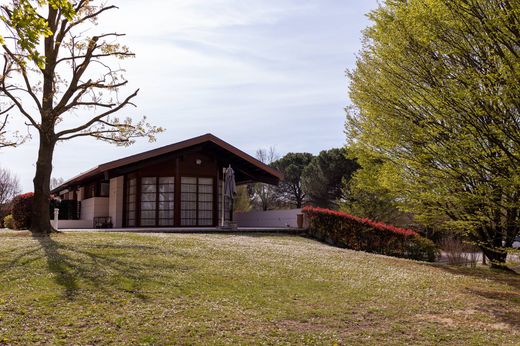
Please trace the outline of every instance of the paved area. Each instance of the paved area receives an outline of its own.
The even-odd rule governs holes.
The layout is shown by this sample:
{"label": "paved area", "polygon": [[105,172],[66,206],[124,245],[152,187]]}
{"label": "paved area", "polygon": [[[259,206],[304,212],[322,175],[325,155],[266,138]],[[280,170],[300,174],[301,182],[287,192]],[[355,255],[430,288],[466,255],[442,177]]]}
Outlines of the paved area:
{"label": "paved area", "polygon": [[170,228],[119,228],[97,229],[59,229],[63,232],[132,232],[141,233],[274,233],[297,234],[305,233],[303,229],[286,227],[285,228],[261,227],[240,227],[234,230],[229,228],[209,227],[178,227],[173,228],[169,227]]}

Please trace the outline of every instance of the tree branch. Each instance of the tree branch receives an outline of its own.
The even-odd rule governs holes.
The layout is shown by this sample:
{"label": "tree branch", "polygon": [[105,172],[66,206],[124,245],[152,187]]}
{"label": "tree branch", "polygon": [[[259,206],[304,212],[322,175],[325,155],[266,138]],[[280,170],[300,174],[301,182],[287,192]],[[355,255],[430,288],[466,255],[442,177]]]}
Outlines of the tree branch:
{"label": "tree branch", "polygon": [[121,103],[116,107],[96,116],[89,121],[82,125],[71,129],[61,131],[55,135],[59,139],[64,136],[75,133],[79,132],[88,128],[105,117],[118,111],[123,108],[127,105],[133,103],[129,102],[138,94],[139,90],[138,88],[135,92],[130,95]]}

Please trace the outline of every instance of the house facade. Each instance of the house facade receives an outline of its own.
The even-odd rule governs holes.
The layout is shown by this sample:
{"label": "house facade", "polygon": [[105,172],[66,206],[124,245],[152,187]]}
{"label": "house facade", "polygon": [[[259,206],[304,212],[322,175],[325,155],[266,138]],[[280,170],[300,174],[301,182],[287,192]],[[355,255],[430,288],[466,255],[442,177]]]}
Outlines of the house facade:
{"label": "house facade", "polygon": [[60,220],[60,228],[89,228],[109,225],[116,228],[163,227],[215,227],[221,224],[222,218],[228,219],[230,214],[228,202],[224,202],[224,212],[222,212],[223,200],[223,185],[224,169],[229,166],[233,168],[237,185],[255,182],[277,185],[282,177],[281,173],[257,160],[244,152],[211,134],[197,137],[145,152],[102,164],[69,180],[52,190],[53,195],[58,196],[69,205],[77,203],[76,220]]}

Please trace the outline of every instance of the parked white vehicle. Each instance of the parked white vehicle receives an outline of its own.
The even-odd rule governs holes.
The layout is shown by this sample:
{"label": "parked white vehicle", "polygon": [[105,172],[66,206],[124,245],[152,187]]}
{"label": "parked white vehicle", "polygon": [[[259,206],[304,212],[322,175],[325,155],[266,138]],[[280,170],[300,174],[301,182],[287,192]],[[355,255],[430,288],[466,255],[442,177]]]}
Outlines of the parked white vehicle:
{"label": "parked white vehicle", "polygon": [[513,242],[512,247],[515,248],[520,248],[520,235],[516,237]]}

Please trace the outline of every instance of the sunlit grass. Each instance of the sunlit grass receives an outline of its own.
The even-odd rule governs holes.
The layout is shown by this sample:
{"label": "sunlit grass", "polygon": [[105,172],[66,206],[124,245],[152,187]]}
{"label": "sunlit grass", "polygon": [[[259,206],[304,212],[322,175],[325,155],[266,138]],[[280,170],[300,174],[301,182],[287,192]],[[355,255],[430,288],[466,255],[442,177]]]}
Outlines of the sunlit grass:
{"label": "sunlit grass", "polygon": [[13,344],[238,344],[405,344],[516,344],[520,338],[520,279],[510,274],[494,272],[484,268],[466,269],[434,265],[340,249],[296,236],[262,235],[79,233],[67,233],[53,236],[50,240],[33,239],[27,234],[0,231],[0,343]]}

